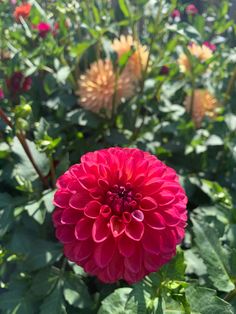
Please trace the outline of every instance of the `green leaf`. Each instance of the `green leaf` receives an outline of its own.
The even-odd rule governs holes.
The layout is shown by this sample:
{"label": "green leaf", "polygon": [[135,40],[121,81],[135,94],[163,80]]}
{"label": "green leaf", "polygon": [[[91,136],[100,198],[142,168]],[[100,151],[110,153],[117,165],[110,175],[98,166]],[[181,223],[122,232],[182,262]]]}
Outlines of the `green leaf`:
{"label": "green leaf", "polygon": [[77,57],[79,60],[83,54],[84,54],[87,49],[95,43],[95,40],[91,40],[89,41],[85,41],[80,43],[75,46],[71,47],[70,51],[72,56]]}
{"label": "green leaf", "polygon": [[208,146],[220,146],[224,145],[224,141],[218,136],[213,134],[213,135],[210,136],[207,140],[205,144]]}
{"label": "green leaf", "polygon": [[128,314],[132,314],[137,313],[137,304],[135,304],[134,299],[129,300],[130,294],[132,291],[132,289],[127,287],[128,288],[121,288],[117,289],[111,294],[102,301],[102,304],[98,312],[98,314],[124,314],[124,313]]}
{"label": "green leaf", "polygon": [[185,278],[185,272],[186,264],[185,266],[184,256],[183,252],[178,252],[174,258],[171,261],[161,268],[162,275],[165,280],[184,280]]}
{"label": "green leaf", "polygon": [[51,268],[47,268],[40,271],[33,277],[33,281],[31,287],[31,291],[37,296],[45,296],[49,294],[56,285],[58,283],[59,277],[59,271],[55,269]]}
{"label": "green leaf", "polygon": [[11,196],[9,194],[5,193],[0,193],[0,237],[2,237],[8,230],[10,226],[13,221],[13,200]]}
{"label": "green leaf", "polygon": [[193,223],[193,229],[195,236],[195,241],[199,250],[200,254],[204,261],[208,270],[209,276],[213,283],[215,287],[221,291],[229,292],[234,289],[234,285],[230,279],[229,272],[228,274],[229,268],[229,253],[224,249],[219,241],[218,236],[213,228],[205,224],[194,219],[192,219]]}
{"label": "green leaf", "polygon": [[65,84],[66,80],[69,75],[71,70],[70,69],[68,66],[63,66],[65,67],[60,68],[58,72],[55,74],[54,75],[55,79],[56,77],[57,82],[62,83],[60,84]]}
{"label": "green leaf", "polygon": [[[42,240],[37,238],[29,232],[24,232],[16,230],[12,238],[10,245],[10,250],[16,253],[20,253],[24,255],[24,262],[22,266],[29,271],[35,270],[44,267],[53,263],[61,256],[61,247],[59,243],[49,242],[51,241]],[[24,245],[21,244],[24,243]]]}
{"label": "green leaf", "polygon": [[[14,137],[12,145],[12,152],[17,156],[19,160],[16,164],[15,169],[15,173],[20,176],[27,179],[32,181],[38,178],[38,174],[36,172],[24,150],[17,137]],[[28,140],[27,141],[28,145],[32,155],[43,175],[47,175],[49,171],[49,161],[46,155],[46,154],[38,152],[34,143]]]}
{"label": "green leaf", "polygon": [[81,309],[84,308],[89,308],[90,304],[92,304],[91,298],[88,291],[87,287],[81,279],[76,275],[72,273],[67,273],[65,278],[64,289],[63,291],[65,299],[69,304]]}
{"label": "green leaf", "polygon": [[216,296],[216,291],[206,288],[202,287],[198,287],[190,286],[185,290],[187,301],[189,302],[191,309],[191,314],[193,310],[195,312],[193,313],[206,314],[233,314],[233,311],[231,305],[223,300]]}
{"label": "green leaf", "polygon": [[130,14],[129,8],[126,2],[126,0],[117,0],[119,1],[119,5],[121,10],[125,17],[129,17],[130,15]]}
{"label": "green leaf", "polygon": [[27,288],[27,283],[18,281],[15,281],[14,284],[11,284],[8,291],[2,294],[1,293],[0,304],[0,308],[3,312],[1,313],[8,314],[33,314],[35,313],[35,309],[28,293]]}
{"label": "green leaf", "polygon": [[60,286],[60,284],[59,283],[49,296],[45,298],[41,306],[40,307],[40,314],[44,314],[48,313],[53,314],[66,314],[66,312],[63,297],[62,293],[62,289]]}

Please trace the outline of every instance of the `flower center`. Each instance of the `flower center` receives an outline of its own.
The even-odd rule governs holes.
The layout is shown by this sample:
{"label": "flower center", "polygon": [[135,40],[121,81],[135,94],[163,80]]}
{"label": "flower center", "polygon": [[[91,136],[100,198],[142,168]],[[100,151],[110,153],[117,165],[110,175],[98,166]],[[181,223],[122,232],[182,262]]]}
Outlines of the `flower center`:
{"label": "flower center", "polygon": [[107,192],[106,196],[106,200],[107,204],[112,208],[113,214],[119,215],[123,213],[124,212],[132,212],[138,208],[138,201],[141,197],[141,194],[137,193],[133,193],[130,182],[128,183],[124,186],[115,185]]}

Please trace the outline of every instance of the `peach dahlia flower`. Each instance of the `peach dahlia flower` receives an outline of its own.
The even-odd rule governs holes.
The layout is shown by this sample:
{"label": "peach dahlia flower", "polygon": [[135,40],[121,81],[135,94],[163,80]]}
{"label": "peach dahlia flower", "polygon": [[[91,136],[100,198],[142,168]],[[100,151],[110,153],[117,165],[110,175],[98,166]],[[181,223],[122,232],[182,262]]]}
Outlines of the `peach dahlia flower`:
{"label": "peach dahlia flower", "polygon": [[128,36],[121,35],[119,39],[114,39],[112,46],[112,47],[117,54],[118,54],[118,58],[122,58],[120,57],[125,53],[129,52],[132,48],[133,47],[135,51],[129,59],[128,61],[127,68],[130,72],[130,73],[133,77],[134,81],[138,80],[142,77],[142,73],[146,68],[148,60],[148,54],[149,54],[146,46],[142,45],[141,44],[141,43],[136,40],[134,40],[132,36],[128,35]]}
{"label": "peach dahlia flower", "polygon": [[81,75],[78,83],[79,87],[77,94],[80,96],[80,102],[81,106],[87,109],[97,113],[103,109],[109,114],[112,110],[113,101],[116,108],[123,100],[132,96],[134,92],[134,87],[129,75],[127,71],[123,71],[121,75],[116,79],[116,74],[114,71],[113,66],[111,61],[107,59],[108,60],[99,60],[91,64],[90,68],[88,69],[84,75]]}
{"label": "peach dahlia flower", "polygon": [[[211,58],[213,54],[212,50],[206,45],[203,45],[201,46],[194,43],[192,43],[192,44],[188,46],[188,49],[191,55],[192,55],[196,58],[201,62],[203,62]],[[186,54],[182,53],[179,57],[178,62],[181,72],[186,72],[191,70],[191,62]]]}
{"label": "peach dahlia flower", "polygon": [[[201,127],[202,119],[206,116],[213,118],[216,116],[216,108],[220,106],[216,98],[208,91],[204,89],[197,89],[194,91],[193,102],[192,113],[191,113],[194,123],[197,128]],[[186,98],[184,103],[186,108],[187,112],[191,112],[191,102],[192,98],[189,94]]]}

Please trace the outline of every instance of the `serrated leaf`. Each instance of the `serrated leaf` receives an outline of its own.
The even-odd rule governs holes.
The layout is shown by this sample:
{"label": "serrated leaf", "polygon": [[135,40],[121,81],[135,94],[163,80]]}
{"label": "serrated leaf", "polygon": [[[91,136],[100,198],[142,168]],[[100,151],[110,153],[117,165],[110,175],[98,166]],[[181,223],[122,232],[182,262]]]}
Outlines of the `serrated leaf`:
{"label": "serrated leaf", "polygon": [[229,292],[234,289],[234,285],[230,279],[229,272],[228,274],[229,268],[229,253],[224,249],[223,249],[216,233],[214,229],[208,225],[207,225],[202,222],[201,223],[194,219],[192,219],[193,223],[193,229],[195,236],[195,241],[199,250],[200,254],[204,261],[208,270],[209,276],[213,283],[215,287],[221,291]]}
{"label": "serrated leaf", "polygon": [[118,289],[117,289],[111,294],[102,301],[102,304],[98,312],[98,314],[112,314],[110,313],[117,314],[124,314],[124,313],[128,314],[132,314],[137,313],[137,304],[135,304],[134,299],[133,297],[131,301],[132,302],[128,302],[130,294],[133,290],[130,288],[120,288]]}
{"label": "serrated leaf", "polygon": [[200,314],[233,314],[233,311],[231,305],[223,300],[216,296],[216,291],[206,288],[202,287],[198,287],[190,286],[185,290],[186,297],[188,302],[189,302],[191,309],[191,313],[193,311]]}

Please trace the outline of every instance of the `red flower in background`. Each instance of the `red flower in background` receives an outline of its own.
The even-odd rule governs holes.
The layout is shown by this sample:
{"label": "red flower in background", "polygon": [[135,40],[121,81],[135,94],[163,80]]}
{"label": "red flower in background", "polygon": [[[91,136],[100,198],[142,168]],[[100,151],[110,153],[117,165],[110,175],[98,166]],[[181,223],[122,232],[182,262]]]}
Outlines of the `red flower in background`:
{"label": "red flower in background", "polygon": [[179,10],[177,9],[176,9],[171,13],[171,17],[174,19],[182,17],[181,16],[181,14]]}
{"label": "red flower in background", "polygon": [[16,21],[18,22],[20,21],[20,17],[24,18],[25,19],[29,17],[31,9],[31,4],[27,3],[23,3],[23,4],[15,8],[14,15]]}
{"label": "red flower in background", "polygon": [[0,100],[4,99],[4,93],[2,89],[0,87]]}
{"label": "red flower in background", "polygon": [[216,49],[216,45],[213,44],[207,41],[206,41],[202,44],[205,46],[206,46],[214,52]]}
{"label": "red flower in background", "polygon": [[97,151],[85,154],[81,159],[81,163],[74,165],[57,180],[57,190],[54,196],[54,204],[56,208],[53,214],[53,219],[56,230],[56,236],[64,245],[64,253],[68,259],[84,267],[85,271],[98,277],[101,281],[110,283],[122,279],[130,283],[138,281],[151,272],[157,271],[161,266],[169,261],[176,252],[176,245],[182,241],[187,218],[186,208],[187,198],[183,189],[180,185],[176,172],[164,164],[154,156],[140,150],[131,148],[120,148],[116,147]]}
{"label": "red flower in background", "polygon": [[40,37],[45,38],[47,34],[51,31],[51,27],[50,24],[44,22],[40,22],[37,26],[37,31],[38,29],[39,35]]}
{"label": "red flower in background", "polygon": [[32,83],[32,79],[29,77],[23,77],[25,76],[21,73],[23,72],[14,72],[11,77],[6,80],[6,83],[8,88],[11,93],[15,94],[28,91],[29,90],[30,90]]}
{"label": "red flower in background", "polygon": [[169,67],[165,65],[161,67],[160,71],[160,75],[168,75],[169,73]]}
{"label": "red flower in background", "polygon": [[189,15],[194,15],[198,14],[198,10],[194,4],[189,4],[186,8],[186,13]]}

